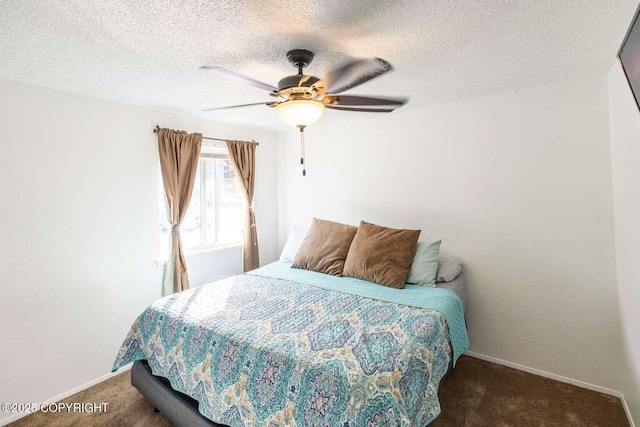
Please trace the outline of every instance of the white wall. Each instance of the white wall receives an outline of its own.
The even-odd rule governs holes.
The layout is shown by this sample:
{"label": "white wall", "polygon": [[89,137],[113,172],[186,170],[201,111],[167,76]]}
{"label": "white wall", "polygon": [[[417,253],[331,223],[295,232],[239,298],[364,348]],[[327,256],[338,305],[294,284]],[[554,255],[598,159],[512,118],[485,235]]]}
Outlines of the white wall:
{"label": "white wall", "polygon": [[[273,172],[277,162],[277,138],[273,133],[245,127],[233,126],[56,91],[0,79],[0,180],[2,184],[0,210],[0,402],[43,402],[107,374],[120,345],[136,316],[161,294],[161,270],[154,265],[158,254],[158,205],[159,169],[156,137],[151,130],[157,125],[215,136],[259,141],[255,205],[262,263],[273,261],[278,255],[277,178]],[[0,413],[0,425],[10,415]]]}
{"label": "white wall", "polygon": [[636,424],[640,424],[640,114],[634,100],[633,96],[620,65],[617,62],[608,74],[610,111],[612,158],[613,191],[618,287],[618,296],[622,337],[623,380],[621,389],[629,410]]}
{"label": "white wall", "polygon": [[189,284],[191,288],[216,281],[242,273],[242,245],[225,246],[214,250],[193,253],[185,255],[189,277]]}
{"label": "white wall", "polygon": [[[361,219],[392,227],[422,228],[421,240],[443,239],[443,252],[457,254],[463,258],[469,286],[468,327],[473,352],[618,391],[620,382],[619,338],[613,232],[611,174],[608,118],[607,81],[603,78],[549,85],[475,99],[361,119],[354,112],[351,121],[336,123],[320,122],[306,130],[307,178],[300,176],[298,132],[293,129],[284,136],[280,161],[283,172],[280,182],[282,237],[293,226],[307,226],[313,216],[354,224]],[[347,112],[325,112],[349,117]]]}

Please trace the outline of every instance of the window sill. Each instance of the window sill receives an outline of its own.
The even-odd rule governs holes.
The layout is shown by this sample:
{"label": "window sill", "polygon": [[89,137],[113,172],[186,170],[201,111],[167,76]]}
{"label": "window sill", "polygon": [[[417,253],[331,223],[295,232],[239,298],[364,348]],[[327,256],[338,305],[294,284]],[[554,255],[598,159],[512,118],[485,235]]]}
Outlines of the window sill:
{"label": "window sill", "polygon": [[204,245],[192,248],[186,249],[185,252],[185,256],[200,254],[206,252],[211,252],[230,248],[235,247],[241,247],[243,243],[239,242],[232,243],[220,244],[208,245]]}
{"label": "window sill", "polygon": [[[196,255],[208,252],[215,252],[215,251],[227,249],[235,247],[242,247],[242,242],[235,242],[237,243],[232,243],[216,245],[211,245],[201,246],[194,248],[190,248],[185,251],[185,257]],[[166,265],[167,258],[157,258],[155,261],[157,267],[164,268],[165,263]]]}

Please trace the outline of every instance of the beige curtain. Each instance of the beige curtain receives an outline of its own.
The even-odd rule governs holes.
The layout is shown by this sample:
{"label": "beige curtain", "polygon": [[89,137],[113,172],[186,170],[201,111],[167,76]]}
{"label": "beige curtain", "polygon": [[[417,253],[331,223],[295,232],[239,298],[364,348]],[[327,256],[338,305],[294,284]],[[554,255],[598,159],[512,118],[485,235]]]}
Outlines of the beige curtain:
{"label": "beige curtain", "polygon": [[239,141],[227,141],[229,154],[238,182],[242,189],[247,205],[246,219],[244,232],[243,253],[243,267],[245,272],[252,270],[259,267],[258,243],[254,212],[252,206],[254,193],[255,175],[255,157],[256,143]]}
{"label": "beige curtain", "polygon": [[186,214],[192,194],[202,140],[202,135],[198,133],[192,134],[182,131],[177,131],[169,129],[159,129],[158,134],[158,145],[162,176],[167,202],[167,212],[169,221],[172,225],[171,236],[171,252],[165,268],[165,276],[163,290],[164,295],[182,291],[189,288],[187,269],[181,241],[179,227]]}

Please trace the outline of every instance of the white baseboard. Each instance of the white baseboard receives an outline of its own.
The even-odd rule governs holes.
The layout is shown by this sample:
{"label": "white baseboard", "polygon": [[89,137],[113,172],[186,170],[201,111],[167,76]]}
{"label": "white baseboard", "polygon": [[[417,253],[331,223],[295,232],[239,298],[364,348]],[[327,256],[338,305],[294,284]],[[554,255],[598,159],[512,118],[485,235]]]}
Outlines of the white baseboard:
{"label": "white baseboard", "polygon": [[[99,383],[109,379],[116,375],[131,369],[132,365],[131,363],[115,372],[107,374],[102,376],[87,383],[72,389],[68,391],[38,404],[45,404],[55,403]],[[7,418],[0,420],[0,427],[8,424],[31,414],[30,412],[26,412],[22,413],[17,413]]]}
{"label": "white baseboard", "polygon": [[618,391],[613,390],[581,381],[555,374],[507,361],[493,357],[484,355],[469,351],[467,351],[463,354],[476,358],[498,364],[544,377],[570,384],[583,388],[620,398],[622,398],[622,394]]}
{"label": "white baseboard", "polygon": [[633,419],[626,401],[623,394],[621,394],[621,400],[628,420],[630,425],[630,427],[635,427],[635,424]]}

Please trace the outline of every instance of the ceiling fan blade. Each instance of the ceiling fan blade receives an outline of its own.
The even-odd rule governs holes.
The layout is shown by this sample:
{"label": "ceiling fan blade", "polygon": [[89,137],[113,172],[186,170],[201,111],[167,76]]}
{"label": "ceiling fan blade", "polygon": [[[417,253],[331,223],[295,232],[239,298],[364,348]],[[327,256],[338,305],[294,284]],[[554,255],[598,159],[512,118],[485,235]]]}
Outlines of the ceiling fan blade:
{"label": "ceiling fan blade", "polygon": [[213,71],[225,75],[234,79],[251,85],[270,92],[274,95],[276,95],[278,91],[276,87],[253,79],[234,72],[220,67],[215,66],[210,66],[206,65],[199,68]]}
{"label": "ceiling fan blade", "polygon": [[352,106],[362,106],[385,105],[393,105],[400,106],[408,102],[408,98],[380,98],[360,96],[340,95],[326,95],[324,98],[336,103],[331,105]]}
{"label": "ceiling fan blade", "polygon": [[329,104],[324,106],[327,107],[325,108],[344,111],[363,112],[387,113],[396,110],[393,108],[359,108],[343,107]]}
{"label": "ceiling fan blade", "polygon": [[276,105],[280,103],[278,102],[262,102],[260,103],[256,103],[246,104],[231,106],[222,107],[210,108],[201,110],[201,111],[206,112],[219,110],[230,109],[252,106],[261,105],[265,105],[271,107],[275,106]]}
{"label": "ceiling fan blade", "polygon": [[380,58],[369,58],[354,61],[327,73],[324,78],[326,85],[326,93],[335,94],[340,93],[364,83],[392,69],[392,67],[390,63]]}

